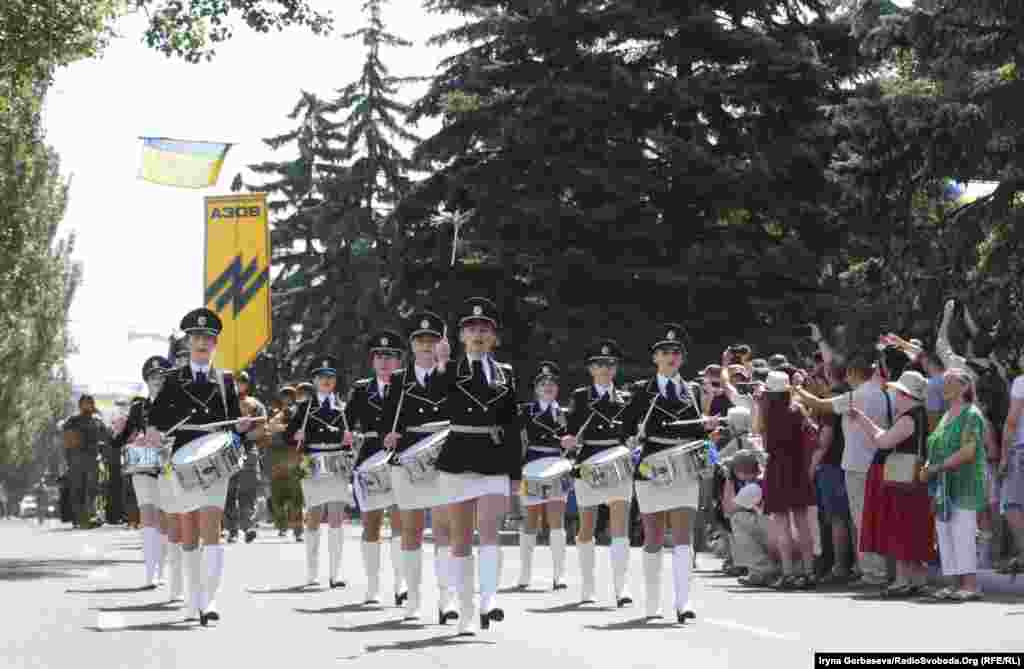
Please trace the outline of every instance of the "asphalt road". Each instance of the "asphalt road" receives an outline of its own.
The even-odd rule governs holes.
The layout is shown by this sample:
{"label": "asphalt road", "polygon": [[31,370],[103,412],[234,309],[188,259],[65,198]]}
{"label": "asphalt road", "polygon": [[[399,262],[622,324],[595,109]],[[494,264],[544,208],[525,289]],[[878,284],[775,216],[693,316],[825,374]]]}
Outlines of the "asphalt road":
{"label": "asphalt road", "polygon": [[[395,607],[361,607],[364,585],[356,526],[349,529],[343,561],[347,590],[297,589],[304,576],[304,547],[265,528],[254,543],[227,546],[225,576],[219,601],[223,620],[206,628],[182,622],[182,611],[164,604],[167,590],[138,591],[142,578],[141,534],[115,527],[83,531],[53,524],[41,527],[27,520],[0,521],[0,666],[5,668],[40,667],[196,667],[230,669],[249,667],[411,667],[492,668],[555,667],[560,669],[662,667],[681,661],[700,668],[762,666],[768,658],[775,667],[813,667],[813,651],[1024,651],[1024,583],[1009,584],[1005,577],[985,576],[986,601],[961,605],[882,601],[867,594],[838,590],[792,593],[747,589],[712,571],[719,563],[709,556],[700,555],[693,590],[698,619],[681,628],[671,620],[645,621],[642,617],[642,577],[639,549],[632,550],[631,580],[636,606],[618,611],[610,601],[583,607],[576,605],[579,584],[575,551],[569,546],[568,566],[569,590],[554,593],[541,587],[551,581],[549,556],[539,547],[534,566],[535,591],[499,595],[507,619],[473,639],[454,638],[454,626],[404,623]],[[505,547],[503,587],[513,586],[518,575],[518,547]],[[435,595],[430,546],[424,566],[426,614],[434,609]],[[605,548],[598,548],[599,584],[611,582]],[[385,549],[383,592],[391,591],[390,568]],[[664,602],[671,603],[671,582],[666,568]]]}

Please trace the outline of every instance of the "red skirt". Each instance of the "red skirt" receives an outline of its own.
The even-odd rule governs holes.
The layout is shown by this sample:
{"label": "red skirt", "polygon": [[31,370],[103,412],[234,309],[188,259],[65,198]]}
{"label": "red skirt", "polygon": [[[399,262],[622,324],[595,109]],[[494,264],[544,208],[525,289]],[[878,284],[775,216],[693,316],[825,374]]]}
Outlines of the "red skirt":
{"label": "red skirt", "polygon": [[898,561],[911,562],[923,562],[933,559],[933,528],[930,519],[930,501],[926,486],[893,486],[884,484],[884,465],[871,464],[866,481],[863,522],[860,539],[860,550],[890,557]]}

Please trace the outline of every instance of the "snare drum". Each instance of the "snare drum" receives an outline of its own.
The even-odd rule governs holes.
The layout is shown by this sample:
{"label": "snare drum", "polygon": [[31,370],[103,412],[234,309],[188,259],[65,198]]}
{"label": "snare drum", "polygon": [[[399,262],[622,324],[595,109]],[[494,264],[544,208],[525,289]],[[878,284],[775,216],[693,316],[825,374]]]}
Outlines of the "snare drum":
{"label": "snare drum", "polygon": [[354,488],[361,511],[375,511],[394,505],[395,501],[392,489],[390,460],[392,455],[391,451],[381,450],[366,459],[355,471]]}
{"label": "snare drum", "polygon": [[580,478],[592,488],[597,489],[612,488],[632,479],[633,473],[633,465],[631,451],[623,446],[617,446],[602,451],[585,460],[579,468]]}
{"label": "snare drum", "polygon": [[307,455],[308,473],[307,479],[327,479],[340,478],[346,481],[351,478],[353,471],[353,456],[351,451],[337,451],[315,452]]}
{"label": "snare drum", "polygon": [[640,463],[639,470],[644,479],[658,486],[687,485],[697,485],[701,477],[710,471],[708,441],[696,441],[677,446],[646,456]]}
{"label": "snare drum", "polygon": [[572,486],[572,476],[573,464],[571,460],[560,457],[544,457],[530,462],[523,467],[522,493],[526,499],[522,501],[526,507],[551,501],[565,500]]}
{"label": "snare drum", "polygon": [[165,450],[161,447],[143,446],[134,446],[130,445],[122,449],[122,472],[127,475],[142,474],[159,474],[166,464]]}
{"label": "snare drum", "polygon": [[413,484],[427,483],[437,478],[438,474],[436,463],[450,432],[450,428],[446,428],[424,437],[398,455],[398,465]]}
{"label": "snare drum", "polygon": [[172,458],[173,470],[182,489],[187,491],[197,488],[206,489],[221,481],[226,480],[241,470],[245,459],[245,454],[238,436],[232,432],[215,432],[193,440],[178,450]]}

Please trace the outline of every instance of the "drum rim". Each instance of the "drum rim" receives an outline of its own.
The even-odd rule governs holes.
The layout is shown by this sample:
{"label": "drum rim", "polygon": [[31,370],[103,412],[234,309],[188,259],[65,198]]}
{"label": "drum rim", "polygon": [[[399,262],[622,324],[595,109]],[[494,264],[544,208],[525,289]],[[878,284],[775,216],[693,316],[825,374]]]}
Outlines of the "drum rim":
{"label": "drum rim", "polygon": [[[200,445],[208,441],[212,441],[216,439],[225,440],[228,444],[232,441],[230,435],[226,432],[217,432],[195,438],[177,449],[171,458],[172,464],[191,464],[186,462],[178,463],[178,458],[184,454],[196,451]],[[200,457],[208,457],[218,451],[213,451],[215,452],[206,454]]]}
{"label": "drum rim", "polygon": [[[593,466],[603,464],[607,462],[612,462],[624,456],[631,456],[632,452],[624,445],[605,448],[584,460],[580,464]],[[600,456],[608,456],[613,451],[619,450],[621,448],[621,452],[617,457],[613,458],[609,457],[606,462],[594,463],[590,461]]]}
{"label": "drum rim", "polygon": [[566,466],[564,471],[550,474],[541,478],[537,474],[533,474],[531,480],[543,480],[566,475],[571,473],[573,465],[572,461],[567,458],[555,456],[539,458],[523,465],[523,476],[525,481],[528,474],[528,468],[537,463],[547,460],[555,460],[556,462],[546,464],[549,467],[561,462],[565,462]]}
{"label": "drum rim", "polygon": [[[380,460],[373,469],[376,469],[389,464],[392,454],[390,451],[381,450],[368,457],[356,469],[361,472],[369,471],[370,469],[367,465],[376,458]],[[381,456],[385,456],[382,459]]]}

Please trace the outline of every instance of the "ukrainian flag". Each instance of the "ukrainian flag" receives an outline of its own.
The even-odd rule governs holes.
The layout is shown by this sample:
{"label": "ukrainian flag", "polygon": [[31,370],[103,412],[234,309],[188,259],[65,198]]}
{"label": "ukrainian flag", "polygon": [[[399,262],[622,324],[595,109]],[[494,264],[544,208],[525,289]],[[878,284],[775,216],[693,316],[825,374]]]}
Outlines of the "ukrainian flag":
{"label": "ukrainian flag", "polygon": [[143,137],[143,151],[139,175],[140,179],[156,184],[186,188],[202,188],[215,185],[217,181],[227,153],[232,144]]}

